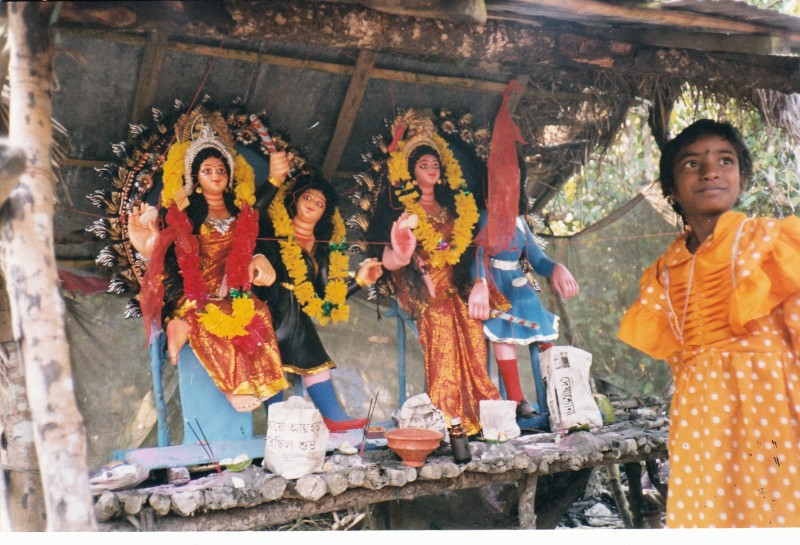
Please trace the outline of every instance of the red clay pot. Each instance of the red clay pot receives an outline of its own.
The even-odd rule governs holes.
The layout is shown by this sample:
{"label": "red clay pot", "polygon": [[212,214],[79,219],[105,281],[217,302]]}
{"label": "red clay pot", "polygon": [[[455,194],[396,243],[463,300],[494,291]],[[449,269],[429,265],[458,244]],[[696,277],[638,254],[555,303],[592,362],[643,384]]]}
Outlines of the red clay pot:
{"label": "red clay pot", "polygon": [[421,428],[402,428],[388,431],[384,434],[387,440],[388,447],[398,455],[402,460],[404,465],[417,468],[422,466],[427,458],[440,444],[443,437],[443,433],[437,431]]}

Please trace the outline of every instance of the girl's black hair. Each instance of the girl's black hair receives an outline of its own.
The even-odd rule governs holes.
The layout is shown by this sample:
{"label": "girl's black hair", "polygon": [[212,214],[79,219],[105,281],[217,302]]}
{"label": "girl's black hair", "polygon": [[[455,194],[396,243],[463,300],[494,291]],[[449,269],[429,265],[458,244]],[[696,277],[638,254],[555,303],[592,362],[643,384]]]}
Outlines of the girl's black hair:
{"label": "girl's black hair", "polygon": [[[664,197],[671,197],[676,191],[674,175],[675,162],[678,155],[682,149],[707,136],[717,136],[727,141],[732,145],[736,152],[739,165],[740,176],[746,189],[752,175],[753,165],[751,155],[740,133],[734,126],[727,122],[719,122],[708,119],[701,119],[691,124],[666,144],[662,150],[659,166],[660,170],[659,181]],[[676,213],[685,219],[683,210],[676,201],[672,206]]]}

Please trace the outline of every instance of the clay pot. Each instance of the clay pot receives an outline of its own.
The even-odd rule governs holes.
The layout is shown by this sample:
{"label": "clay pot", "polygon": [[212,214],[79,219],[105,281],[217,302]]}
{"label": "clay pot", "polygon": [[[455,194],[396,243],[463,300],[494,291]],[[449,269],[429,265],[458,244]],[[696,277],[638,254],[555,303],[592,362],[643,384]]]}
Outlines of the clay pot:
{"label": "clay pot", "polygon": [[403,428],[388,431],[384,434],[387,441],[388,447],[402,459],[404,465],[412,467],[422,467],[427,457],[440,445],[443,436],[442,432],[421,428]]}

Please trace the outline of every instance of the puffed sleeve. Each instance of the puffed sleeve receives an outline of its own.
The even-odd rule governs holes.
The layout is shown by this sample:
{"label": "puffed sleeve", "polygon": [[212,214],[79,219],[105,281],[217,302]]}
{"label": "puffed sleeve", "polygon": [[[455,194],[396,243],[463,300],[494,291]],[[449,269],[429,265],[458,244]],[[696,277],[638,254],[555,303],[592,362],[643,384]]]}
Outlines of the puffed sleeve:
{"label": "puffed sleeve", "polygon": [[517,217],[517,228],[522,229],[525,235],[525,254],[527,259],[530,263],[536,273],[545,277],[550,277],[556,264],[556,262],[548,257],[536,241],[526,221],[521,217]]}
{"label": "puffed sleeve", "polygon": [[793,350],[796,359],[800,358],[800,291],[793,293],[783,304],[784,318],[785,324],[790,336]]}
{"label": "puffed sleeve", "polygon": [[665,359],[680,349],[680,343],[672,331],[666,308],[666,293],[664,288],[658,280],[660,261],[645,270],[640,281],[640,291],[638,301],[628,308],[621,321],[618,332],[619,339],[650,356],[657,359]]}
{"label": "puffed sleeve", "polygon": [[736,244],[736,254],[734,258],[734,286],[730,308],[730,324],[735,333],[740,334],[745,332],[745,325],[752,320],[764,317],[797,293],[800,289],[800,218],[794,216],[781,220],[766,218],[756,218],[744,224],[741,235]]}

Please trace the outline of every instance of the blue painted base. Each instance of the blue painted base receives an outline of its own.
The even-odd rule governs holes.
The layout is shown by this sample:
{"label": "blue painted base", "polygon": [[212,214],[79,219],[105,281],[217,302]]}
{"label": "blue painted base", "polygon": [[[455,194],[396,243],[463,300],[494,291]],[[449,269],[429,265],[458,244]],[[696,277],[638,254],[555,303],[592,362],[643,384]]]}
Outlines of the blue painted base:
{"label": "blue painted base", "polygon": [[550,430],[549,413],[540,413],[528,418],[522,418],[518,417],[516,421],[521,430],[526,431],[542,431],[549,432]]}
{"label": "blue painted base", "polygon": [[253,439],[253,413],[240,413],[233,408],[211,378],[187,343],[180,351],[178,361],[180,395],[184,426],[183,445],[196,444],[198,440],[195,433],[202,439],[204,434],[207,441],[235,441]]}

